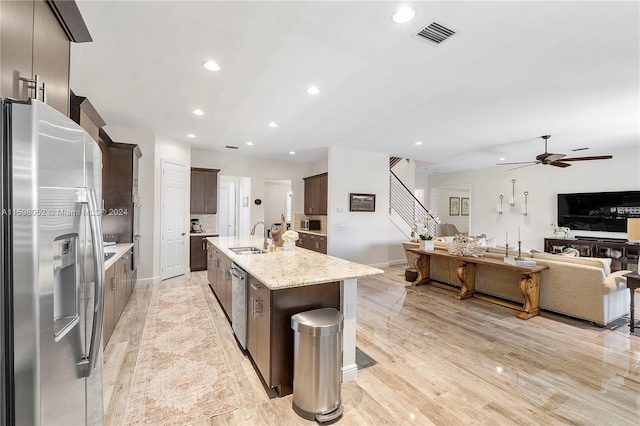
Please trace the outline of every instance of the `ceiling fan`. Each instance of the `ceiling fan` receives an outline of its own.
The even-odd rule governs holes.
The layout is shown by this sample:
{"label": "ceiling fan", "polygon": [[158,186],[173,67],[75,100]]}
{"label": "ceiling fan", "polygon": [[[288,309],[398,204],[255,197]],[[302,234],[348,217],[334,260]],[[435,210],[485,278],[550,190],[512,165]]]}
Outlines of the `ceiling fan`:
{"label": "ceiling fan", "polygon": [[549,153],[547,150],[547,142],[551,135],[544,135],[540,137],[545,141],[545,152],[536,156],[534,161],[506,163],[499,163],[496,165],[510,165],[525,164],[524,166],[516,167],[508,170],[513,170],[519,168],[538,164],[549,165],[564,168],[572,165],[566,162],[577,161],[599,160],[608,159],[612,159],[613,155],[592,156],[580,157],[566,158],[566,154],[561,154]]}

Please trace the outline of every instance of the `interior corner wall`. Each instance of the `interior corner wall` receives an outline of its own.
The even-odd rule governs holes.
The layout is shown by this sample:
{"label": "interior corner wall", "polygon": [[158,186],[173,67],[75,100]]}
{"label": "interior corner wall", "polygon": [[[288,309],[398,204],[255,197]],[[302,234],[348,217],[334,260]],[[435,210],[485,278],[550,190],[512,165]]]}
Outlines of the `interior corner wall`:
{"label": "interior corner wall", "polygon": [[155,195],[154,188],[155,136],[154,132],[117,127],[107,125],[104,129],[113,141],[139,145],[142,155],[139,160],[138,189],[140,200],[140,256],[137,273],[138,281],[142,282],[149,279],[152,283],[154,277],[159,280],[159,275],[154,275],[154,271],[157,270],[158,259],[155,255],[156,247],[156,234],[154,228]]}
{"label": "interior corner wall", "polygon": [[420,173],[415,175],[415,189],[422,189],[424,192],[424,199],[420,200],[427,209],[432,210],[432,207],[427,204],[429,204],[430,196],[429,175]]}
{"label": "interior corner wall", "polygon": [[[441,223],[446,223],[454,225],[461,233],[468,233],[470,229],[469,224],[469,216],[462,216],[460,209],[461,207],[460,198],[469,198],[471,206],[473,204],[470,196],[469,185],[448,185],[446,186],[432,187],[430,191],[431,195],[429,199],[430,210],[440,219]],[[459,215],[450,215],[450,197],[458,198]]]}
{"label": "interior corner wall", "polygon": [[192,167],[212,168],[220,170],[219,175],[245,177],[251,179],[250,190],[250,224],[248,228],[240,230],[241,235],[248,235],[251,224],[265,220],[265,203],[258,205],[254,204],[256,199],[265,200],[266,191],[265,179],[291,180],[292,202],[292,214],[302,212],[304,207],[304,191],[303,178],[313,174],[308,163],[279,160],[273,160],[236,154],[231,154],[215,151],[191,148]]}
{"label": "interior corner wall", "polygon": [[[328,254],[334,256],[355,262],[369,265],[388,266],[389,192],[389,155],[334,146],[329,148],[328,163]],[[349,193],[376,194],[375,212],[349,212]]]}
{"label": "interior corner wall", "polygon": [[[154,282],[158,282],[161,270],[161,236],[162,232],[161,227],[162,160],[185,166],[186,170],[186,178],[184,184],[183,204],[184,206],[184,228],[187,235],[190,228],[190,186],[191,148],[190,144],[164,135],[156,134],[155,141],[155,179],[154,192],[155,196],[154,211],[154,233],[157,237],[157,241],[153,248],[153,274]],[[185,273],[189,272],[190,245],[189,236],[185,240],[185,246],[184,251]]]}
{"label": "interior corner wall", "polygon": [[[388,234],[389,238],[388,245],[388,256],[390,265],[401,264],[406,264],[406,257],[402,243],[410,239],[410,231],[406,231],[414,226],[412,224],[404,225],[403,219],[398,215],[392,212],[388,225]],[[402,159],[391,169],[401,182],[415,195],[416,183],[416,165],[413,159]]]}
{"label": "interior corner wall", "polygon": [[[608,160],[577,162],[566,168],[538,165],[508,171],[501,167],[496,167],[451,173],[430,175],[429,180],[430,188],[441,186],[470,183],[473,201],[470,212],[470,233],[475,234],[486,233],[488,238],[494,237],[497,245],[504,245],[507,229],[509,233],[509,243],[513,246],[517,239],[518,228],[520,226],[523,250],[535,249],[542,252],[545,238],[553,238],[551,223],[557,221],[557,194],[564,193],[622,191],[638,190],[640,186],[640,148],[612,153],[614,159]],[[626,233],[571,231],[570,236],[579,235],[626,239]],[[521,212],[524,196],[524,191],[528,191],[528,215],[524,216]],[[512,192],[512,179],[516,179],[515,188],[515,206],[508,206],[508,199]],[[497,206],[501,193],[504,197],[502,215],[497,214]]]}

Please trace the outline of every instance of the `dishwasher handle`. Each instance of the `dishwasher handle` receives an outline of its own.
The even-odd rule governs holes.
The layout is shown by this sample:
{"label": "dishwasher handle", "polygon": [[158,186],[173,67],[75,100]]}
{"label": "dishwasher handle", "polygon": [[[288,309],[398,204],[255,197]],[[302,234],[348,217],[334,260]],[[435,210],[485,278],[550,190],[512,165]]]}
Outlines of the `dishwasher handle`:
{"label": "dishwasher handle", "polygon": [[240,270],[232,266],[230,270],[231,275],[236,278],[240,280],[244,280],[245,278],[245,274],[241,273]]}

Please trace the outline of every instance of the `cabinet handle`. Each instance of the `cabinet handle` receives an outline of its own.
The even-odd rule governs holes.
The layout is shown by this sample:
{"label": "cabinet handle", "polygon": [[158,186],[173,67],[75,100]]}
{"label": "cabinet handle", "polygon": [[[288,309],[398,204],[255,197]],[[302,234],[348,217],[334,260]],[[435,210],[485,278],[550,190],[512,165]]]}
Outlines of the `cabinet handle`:
{"label": "cabinet handle", "polygon": [[205,251],[206,251],[206,244],[204,241],[202,244],[202,250]]}
{"label": "cabinet handle", "polygon": [[111,278],[111,280],[112,290],[117,291],[117,287],[116,278],[114,277],[115,278]]}
{"label": "cabinet handle", "polygon": [[[255,300],[256,309],[255,310],[254,318],[260,316],[262,313],[262,304],[263,302],[261,298],[259,298]],[[259,310],[258,308],[259,306]]]}
{"label": "cabinet handle", "polygon": [[[38,89],[42,91],[42,102],[46,104],[47,102],[47,96],[46,87],[46,83],[43,82],[41,87],[42,88]],[[37,79],[40,77],[36,76],[36,80]]]}
{"label": "cabinet handle", "polygon": [[259,287],[252,283],[250,285],[252,289],[257,290],[259,290]]}
{"label": "cabinet handle", "polygon": [[252,311],[252,316],[255,320],[256,317],[255,310],[255,301],[254,297],[251,297]]}
{"label": "cabinet handle", "polygon": [[19,80],[24,81],[28,84],[32,84],[33,94],[33,99],[39,100],[38,97],[38,93],[41,89],[42,93],[43,91],[42,102],[46,104],[46,85],[43,81],[41,88],[40,85],[40,76],[35,74],[34,78],[19,77]]}

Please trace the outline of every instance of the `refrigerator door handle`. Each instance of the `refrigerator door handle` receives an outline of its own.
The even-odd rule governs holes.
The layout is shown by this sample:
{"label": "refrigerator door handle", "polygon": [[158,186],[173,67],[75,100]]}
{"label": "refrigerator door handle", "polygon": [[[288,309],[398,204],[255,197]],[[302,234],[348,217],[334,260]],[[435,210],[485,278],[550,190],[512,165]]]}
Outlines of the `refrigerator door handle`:
{"label": "refrigerator door handle", "polygon": [[105,290],[104,275],[104,262],[101,224],[100,219],[101,210],[98,205],[96,194],[94,189],[86,189],[89,213],[89,219],[94,256],[93,257],[95,272],[94,278],[95,288],[92,335],[91,336],[90,346],[86,357],[87,367],[85,371],[85,377],[90,377],[98,358],[101,345],[104,308],[104,294]]}

